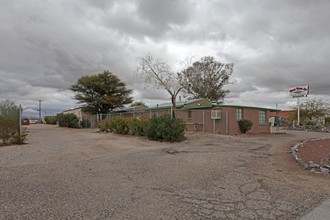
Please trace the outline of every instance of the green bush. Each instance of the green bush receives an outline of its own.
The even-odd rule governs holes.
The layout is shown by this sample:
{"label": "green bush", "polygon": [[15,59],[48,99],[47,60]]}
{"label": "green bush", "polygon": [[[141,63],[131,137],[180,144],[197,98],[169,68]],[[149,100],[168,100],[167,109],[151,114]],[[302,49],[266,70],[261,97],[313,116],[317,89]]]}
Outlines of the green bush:
{"label": "green bush", "polygon": [[45,116],[44,119],[46,123],[47,124],[56,125],[57,121],[57,117],[55,116]]}
{"label": "green bush", "polygon": [[24,144],[24,142],[25,142],[27,138],[25,137],[27,136],[26,131],[25,132],[24,130],[22,135],[19,135],[18,133],[13,136],[11,143],[14,144]]}
{"label": "green bush", "polygon": [[60,127],[78,128],[80,128],[79,118],[78,120],[77,116],[72,113],[68,114],[64,114],[62,113],[57,115],[57,119]]}
{"label": "green bush", "polygon": [[134,117],[129,120],[127,120],[128,124],[129,130],[133,136],[134,135],[137,134],[137,135],[144,136],[145,129],[148,123],[148,119],[144,117]]}
{"label": "green bush", "polygon": [[122,116],[116,116],[112,118],[111,118],[108,124],[109,124],[109,130],[113,132],[115,132],[119,134],[128,134],[129,130],[128,124],[126,119]]}
{"label": "green bush", "polygon": [[145,133],[148,138],[152,140],[164,141],[168,141],[172,142],[185,140],[186,139],[184,135],[186,129],[186,125],[182,119],[174,118],[172,119],[170,115],[165,115],[158,117],[154,116],[150,119],[145,129]]}
{"label": "green bush", "polygon": [[141,117],[125,118],[121,116],[117,116],[115,117],[114,117],[110,120],[103,120],[96,123],[96,126],[103,132],[115,132],[119,134],[128,134],[129,132],[133,135],[137,134],[138,135],[143,136],[144,134],[144,129],[149,121],[145,118]]}
{"label": "green bush", "polygon": [[17,144],[23,144],[26,139],[27,134],[26,134],[25,130],[23,131],[21,135],[20,136],[19,120],[20,122],[19,113],[19,109],[15,104],[15,103],[9,100],[7,100],[0,103],[0,137],[2,140],[2,144],[4,145]]}
{"label": "green bush", "polygon": [[303,128],[306,129],[313,130],[317,130],[321,129],[321,127],[317,121],[315,120],[308,120],[303,123]]}
{"label": "green bush", "polygon": [[241,132],[244,133],[245,133],[251,129],[253,125],[253,122],[249,120],[243,119],[239,121],[238,120],[239,127]]}
{"label": "green bush", "polygon": [[110,121],[108,120],[101,120],[103,121],[96,122],[96,126],[101,129],[99,130],[102,132],[109,132],[110,130]]}

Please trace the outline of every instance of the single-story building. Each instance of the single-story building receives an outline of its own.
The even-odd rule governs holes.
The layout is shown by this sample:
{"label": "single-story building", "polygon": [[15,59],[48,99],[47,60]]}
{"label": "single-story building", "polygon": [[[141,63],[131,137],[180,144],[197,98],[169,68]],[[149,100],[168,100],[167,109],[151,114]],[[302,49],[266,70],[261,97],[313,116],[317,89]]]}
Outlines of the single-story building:
{"label": "single-story building", "polygon": [[[202,99],[189,100],[184,102],[178,102],[176,106],[177,110],[177,118],[183,119],[187,126],[187,131],[200,131],[227,134],[237,134],[241,133],[239,128],[238,121],[242,119],[247,119],[252,121],[253,125],[251,129],[248,133],[270,133],[270,124],[268,120],[270,116],[270,112],[278,111],[274,109],[246,106],[213,104],[210,100],[204,98]],[[152,117],[153,115],[160,116],[166,114],[170,114],[173,107],[171,103],[164,103],[166,104],[157,105],[153,107],[140,110],[134,111],[134,115],[143,115],[147,117]]]}
{"label": "single-story building", "polygon": [[[198,99],[183,101],[178,101],[176,106],[177,110],[177,118],[181,119],[185,122],[188,131],[196,131],[211,132],[219,134],[239,134],[241,133],[239,128],[238,121],[242,119],[247,119],[253,121],[253,126],[247,133],[270,133],[270,123],[268,122],[271,112],[280,111],[273,109],[247,106],[231,105],[221,105],[212,103],[210,100],[203,98],[202,99]],[[109,119],[112,117],[120,115],[125,117],[142,116],[150,118],[153,116],[160,116],[166,114],[171,114],[172,108],[173,108],[172,103],[163,103],[165,104],[160,104],[153,107],[141,106],[131,107],[114,112],[98,117],[82,111],[81,107],[64,111],[63,114],[74,113],[84,125],[86,127],[94,127],[96,121],[102,119]]]}
{"label": "single-story building", "polygon": [[90,116],[91,114],[87,112],[82,111],[82,107],[79,107],[75,108],[63,111],[62,113],[65,114],[69,114],[71,113],[77,116],[80,122],[83,121],[83,117]]}

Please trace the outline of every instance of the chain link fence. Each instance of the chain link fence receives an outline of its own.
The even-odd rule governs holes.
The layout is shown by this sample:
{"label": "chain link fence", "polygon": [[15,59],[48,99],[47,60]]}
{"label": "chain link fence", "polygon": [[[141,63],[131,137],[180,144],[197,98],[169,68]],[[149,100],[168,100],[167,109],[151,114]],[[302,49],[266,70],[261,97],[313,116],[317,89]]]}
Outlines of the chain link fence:
{"label": "chain link fence", "polygon": [[[188,131],[208,132],[228,134],[228,129],[229,123],[228,116],[228,112],[222,111],[217,115],[217,119],[213,119],[212,114],[212,110],[182,110],[178,109],[176,114],[178,118],[182,119],[185,123]],[[95,128],[97,121],[105,120],[109,120],[113,117],[117,116],[121,116],[126,118],[135,117],[133,116],[139,117],[143,117],[150,118],[154,116],[158,117],[162,115],[168,114],[172,113],[170,109],[166,109],[164,110],[138,111],[134,112],[111,113],[107,114],[102,114],[86,116],[82,116],[82,126],[86,128]]]}

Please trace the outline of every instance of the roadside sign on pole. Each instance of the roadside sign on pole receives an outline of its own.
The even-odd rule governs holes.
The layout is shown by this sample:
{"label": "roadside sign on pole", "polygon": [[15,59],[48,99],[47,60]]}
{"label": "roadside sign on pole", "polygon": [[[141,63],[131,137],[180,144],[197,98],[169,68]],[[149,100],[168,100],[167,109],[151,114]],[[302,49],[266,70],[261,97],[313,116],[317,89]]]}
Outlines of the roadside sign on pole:
{"label": "roadside sign on pole", "polygon": [[292,98],[298,98],[297,103],[298,106],[297,107],[298,112],[297,123],[298,127],[300,124],[300,108],[299,104],[300,106],[299,99],[301,97],[307,97],[307,96],[309,93],[309,87],[308,85],[306,86],[297,86],[293,88],[289,89],[290,94]]}
{"label": "roadside sign on pole", "polygon": [[309,87],[308,85],[306,86],[299,86],[289,89],[290,94],[292,97],[293,98],[303,97],[307,97],[307,96],[309,93]]}

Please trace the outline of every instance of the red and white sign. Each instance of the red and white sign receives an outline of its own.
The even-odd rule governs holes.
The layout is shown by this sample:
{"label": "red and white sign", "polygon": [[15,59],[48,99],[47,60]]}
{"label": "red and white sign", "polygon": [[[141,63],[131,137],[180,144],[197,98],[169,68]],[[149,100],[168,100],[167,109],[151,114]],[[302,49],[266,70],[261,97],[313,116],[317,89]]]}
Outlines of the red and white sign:
{"label": "red and white sign", "polygon": [[309,93],[309,86],[299,86],[292,88],[289,90],[290,94],[293,98],[300,97],[307,97],[307,96]]}

